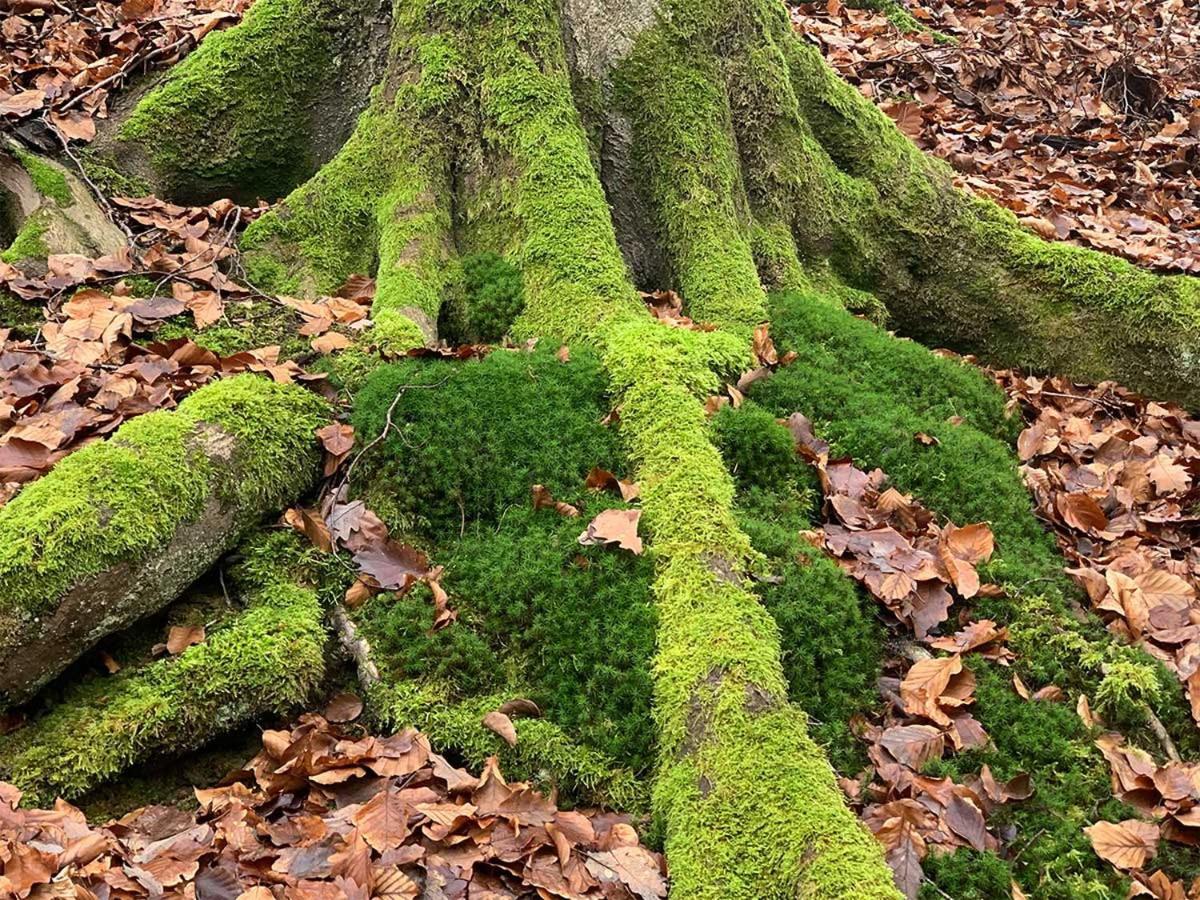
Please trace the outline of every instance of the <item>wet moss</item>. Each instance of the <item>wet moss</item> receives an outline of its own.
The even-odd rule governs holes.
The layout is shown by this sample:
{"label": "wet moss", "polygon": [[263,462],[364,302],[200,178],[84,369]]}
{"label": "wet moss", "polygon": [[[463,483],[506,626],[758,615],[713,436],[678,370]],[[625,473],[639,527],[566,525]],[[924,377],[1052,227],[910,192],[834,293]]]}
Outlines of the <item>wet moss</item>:
{"label": "wet moss", "polygon": [[0,255],[0,262],[14,264],[29,259],[45,259],[50,251],[43,238],[49,227],[49,221],[44,214],[34,213],[25,221],[10,245]]}

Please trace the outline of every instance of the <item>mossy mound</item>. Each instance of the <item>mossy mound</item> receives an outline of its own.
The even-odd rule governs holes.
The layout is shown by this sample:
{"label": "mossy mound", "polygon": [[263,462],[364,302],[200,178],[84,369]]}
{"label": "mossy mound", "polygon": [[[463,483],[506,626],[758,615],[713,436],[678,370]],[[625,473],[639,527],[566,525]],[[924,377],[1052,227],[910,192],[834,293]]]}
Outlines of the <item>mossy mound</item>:
{"label": "mossy mound", "polygon": [[656,619],[650,588],[653,567],[647,558],[601,548],[581,548],[576,540],[588,518],[609,503],[587,503],[580,518],[564,518],[552,510],[510,509],[497,526],[473,522],[460,540],[438,546],[433,552],[436,563],[447,566],[443,581],[460,619],[440,631],[432,632],[432,605],[420,590],[401,600],[380,596],[365,605],[357,617],[376,654],[385,681],[430,680],[447,685],[454,699],[504,692],[533,700],[567,735],[600,751],[619,765],[644,773],[651,767],[655,742],[650,710],[651,688],[650,670]]}
{"label": "mossy mound", "polygon": [[[585,476],[595,464],[624,475],[628,466],[613,429],[600,424],[609,407],[597,359],[576,349],[565,364],[550,347],[531,352],[495,351],[483,360],[461,363],[409,359],[373,372],[356,400],[355,422],[364,443],[380,433],[397,392],[407,385],[390,414],[394,429],[363,461],[363,488],[369,504],[398,527],[428,541],[432,561],[446,567],[442,581],[460,618],[436,633],[427,589],[418,588],[405,597],[377,596],[354,614],[372,648],[385,682],[437,685],[450,703],[494,695],[532,699],[565,736],[597,751],[615,764],[642,774],[651,768],[655,744],[650,702],[656,615],[650,589],[654,569],[648,557],[578,544],[577,538],[592,516],[620,500],[585,489]],[[532,508],[531,487],[544,483],[556,497],[581,507],[578,518]]]}
{"label": "mossy mound", "polygon": [[463,284],[462,298],[452,297],[449,302],[443,304],[439,319],[439,335],[450,344],[497,343],[507,335],[517,317],[524,309],[524,289],[520,269],[496,253],[484,252],[467,256],[462,260]]}
{"label": "mossy mound", "polygon": [[811,470],[795,456],[792,437],[771,415],[751,401],[737,409],[725,408],[713,419],[714,440],[740,484],[735,508],[740,526],[750,538],[754,549],[766,557],[770,574],[757,592],[778,625],[790,698],[809,714],[811,734],[825,749],[836,769],[854,773],[866,762],[862,747],[848,727],[851,716],[871,710],[879,700],[874,686],[882,668],[885,633],[875,615],[875,606],[832,560],[798,538],[798,532],[817,526],[819,490]]}
{"label": "mossy mound", "polygon": [[[1112,698],[1104,715],[1145,748],[1156,746],[1146,727],[1144,709],[1151,707],[1186,749],[1197,741],[1178,688],[1170,688],[1170,674],[1143,652],[1116,644],[1095,619],[1080,620],[1074,612],[1077,590],[1062,572],[1063,561],[1035,516],[1008,439],[1015,429],[1003,418],[1001,392],[960,362],[939,358],[913,343],[892,338],[817,296],[794,294],[773,298],[779,326],[773,329],[780,351],[796,351],[797,361],[750,387],[750,397],[779,417],[799,410],[811,418],[818,434],[832,443],[831,455],[850,455],[862,466],[883,468],[895,486],[916,496],[935,513],[959,524],[987,520],[996,537],[997,554],[984,573],[1005,586],[1004,597],[972,600],[972,615],[1009,624],[1016,662],[1011,670],[972,656],[969,662],[979,681],[974,711],[993,740],[989,749],[957,755],[929,767],[929,773],[963,778],[988,763],[998,779],[1030,773],[1036,790],[1032,799],[1000,808],[993,820],[997,827],[1015,826],[1019,857],[971,866],[945,860],[930,871],[946,873],[952,896],[988,896],[999,865],[1006,866],[1034,897],[1124,896],[1123,881],[1095,855],[1081,829],[1099,818],[1125,818],[1132,813],[1111,798],[1108,768],[1071,703],[1028,702],[1019,697],[1010,683],[1014,670],[1034,688],[1054,682],[1073,700],[1078,693]],[[932,445],[916,438],[919,433],[938,439]]]}
{"label": "mossy mound", "polygon": [[467,521],[496,522],[510,507],[529,505],[531,485],[543,483],[557,498],[571,503],[585,496],[584,479],[594,465],[625,474],[616,430],[600,424],[609,410],[605,379],[594,355],[574,348],[569,363],[559,361],[555,348],[544,347],[531,352],[495,351],[482,360],[460,363],[408,359],[372,372],[356,398],[353,422],[364,446],[382,432],[395,397],[389,434],[362,462],[367,503],[395,527],[410,531],[415,528],[432,537],[457,535]]}

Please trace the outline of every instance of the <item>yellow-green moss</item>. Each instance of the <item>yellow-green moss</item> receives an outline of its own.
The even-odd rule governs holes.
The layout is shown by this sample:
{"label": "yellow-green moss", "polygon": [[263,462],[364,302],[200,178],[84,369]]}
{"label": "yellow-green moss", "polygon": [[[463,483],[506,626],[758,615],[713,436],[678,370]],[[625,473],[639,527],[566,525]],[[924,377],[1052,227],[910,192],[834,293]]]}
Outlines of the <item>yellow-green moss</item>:
{"label": "yellow-green moss", "polygon": [[[241,376],[201,388],[173,412],[154,412],[125,423],[110,440],[91,445],[66,458],[0,510],[0,615],[9,620],[0,630],[2,635],[14,621],[50,608],[67,588],[124,560],[143,558],[167,542],[180,524],[196,516],[215,491],[222,502],[253,518],[285,502],[311,482],[318,457],[314,431],[323,421],[325,403],[304,389],[276,384],[256,376]],[[235,441],[229,462],[210,459],[202,450],[198,439],[213,426]]]}
{"label": "yellow-green moss", "polygon": [[273,199],[302,180],[316,167],[311,144],[319,122],[308,124],[312,116],[311,101],[332,74],[341,70],[334,62],[336,30],[372,13],[372,3],[356,2],[348,5],[320,0],[266,0],[253,6],[239,25],[209,35],[198,49],[172,70],[162,83],[141,100],[121,128],[119,138],[146,151],[160,179],[175,194],[199,196],[215,192],[253,199],[256,195]]}
{"label": "yellow-green moss", "polygon": [[245,586],[251,595],[246,609],[177,658],[157,661],[113,676],[95,676],[72,689],[45,714],[0,741],[0,777],[21,787],[31,805],[49,805],[58,796],[72,799],[152,756],[177,754],[195,747],[260,715],[281,713],[302,705],[323,676],[324,642],[320,605],[313,590],[291,582],[285,569],[274,570],[272,579]]}
{"label": "yellow-green moss", "polygon": [[13,152],[32,180],[37,191],[44,197],[51,199],[62,208],[73,204],[73,195],[63,172],[55,165],[19,148],[14,148]]}
{"label": "yellow-green moss", "polygon": [[26,219],[21,228],[7,249],[0,253],[0,261],[11,264],[17,263],[27,259],[46,259],[49,250],[44,240],[44,236],[49,227],[48,216],[42,211],[38,211]]}
{"label": "yellow-green moss", "polygon": [[706,28],[697,33],[690,27],[691,8],[712,5],[692,2],[674,2],[671,25],[663,24],[645,31],[617,74],[617,90],[622,108],[630,114],[635,126],[635,141],[645,184],[652,199],[679,286],[691,317],[746,333],[765,318],[765,295],[759,281],[750,242],[750,220],[742,187],[727,94],[711,42],[717,35]]}
{"label": "yellow-green moss", "polygon": [[756,558],[733,516],[734,485],[709,437],[698,394],[713,388],[716,377],[703,356],[687,355],[680,333],[647,320],[618,327],[606,342],[605,364],[621,397],[621,428],[642,487],[644,522],[652,539],[657,568],[654,590],[659,610],[658,652],[655,662],[655,715],[660,737],[660,768],[654,796],[677,895],[686,898],[837,897],[898,897],[878,845],[846,809],[822,750],[808,736],[804,714],[788,704],[777,625],[750,590],[748,578]]}

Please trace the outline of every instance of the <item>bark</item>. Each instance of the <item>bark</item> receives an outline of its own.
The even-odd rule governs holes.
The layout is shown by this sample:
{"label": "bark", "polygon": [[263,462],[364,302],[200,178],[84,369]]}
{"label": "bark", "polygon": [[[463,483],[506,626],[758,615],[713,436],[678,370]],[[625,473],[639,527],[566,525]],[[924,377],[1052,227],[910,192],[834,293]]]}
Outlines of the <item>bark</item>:
{"label": "bark", "polygon": [[252,524],[306,489],[315,479],[319,454],[314,432],[321,422],[323,402],[299,388],[274,385],[264,379],[246,376],[202,388],[175,411],[150,414],[123,425],[111,440],[79,450],[0,510],[0,705],[23,702],[102,638],[164,607],[234,545]]}

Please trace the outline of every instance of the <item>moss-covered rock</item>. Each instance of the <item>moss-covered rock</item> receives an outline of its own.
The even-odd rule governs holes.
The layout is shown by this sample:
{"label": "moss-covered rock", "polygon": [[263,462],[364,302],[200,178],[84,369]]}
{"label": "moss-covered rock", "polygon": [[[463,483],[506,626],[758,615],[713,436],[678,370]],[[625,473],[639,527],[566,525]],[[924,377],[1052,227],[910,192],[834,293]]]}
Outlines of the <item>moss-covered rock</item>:
{"label": "moss-covered rock", "polygon": [[308,391],[242,375],[204,387],[183,402],[177,411],[151,413],[124,424],[110,440],[76,451],[0,510],[0,647],[4,648],[0,693],[9,701],[23,699],[103,636],[166,604],[234,543],[258,518],[294,497],[312,482],[320,454],[314,434],[325,414],[325,403]]}

